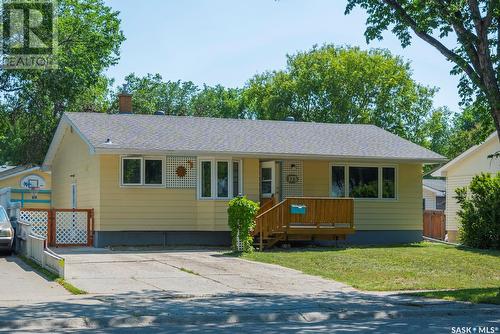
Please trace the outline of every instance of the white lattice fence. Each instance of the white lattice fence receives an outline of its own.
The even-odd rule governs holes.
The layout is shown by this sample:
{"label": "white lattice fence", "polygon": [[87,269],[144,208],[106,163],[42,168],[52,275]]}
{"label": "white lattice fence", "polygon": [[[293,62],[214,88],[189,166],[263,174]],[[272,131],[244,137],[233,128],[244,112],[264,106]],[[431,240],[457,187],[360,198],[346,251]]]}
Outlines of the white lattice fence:
{"label": "white lattice fence", "polygon": [[167,156],[166,163],[166,188],[196,188],[196,179],[197,175],[196,170],[196,157],[184,156]]}
{"label": "white lattice fence", "polygon": [[299,197],[303,196],[303,165],[302,161],[285,160],[282,164],[282,177],[281,175],[283,197]]}
{"label": "white lattice fence", "polygon": [[20,210],[19,220],[31,225],[31,231],[35,234],[45,238],[47,238],[47,234],[49,217],[49,210]]}
{"label": "white lattice fence", "polygon": [[87,244],[88,238],[88,211],[55,211],[55,240],[57,245],[83,245]]}

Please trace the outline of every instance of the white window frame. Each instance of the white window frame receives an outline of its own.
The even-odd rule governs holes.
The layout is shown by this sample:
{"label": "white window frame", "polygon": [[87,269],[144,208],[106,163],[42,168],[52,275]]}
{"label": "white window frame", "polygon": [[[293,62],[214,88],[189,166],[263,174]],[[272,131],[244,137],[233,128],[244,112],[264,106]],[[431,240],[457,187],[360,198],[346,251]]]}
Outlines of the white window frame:
{"label": "white window frame", "polygon": [[[144,158],[143,156],[143,180],[142,180],[145,187],[165,187],[166,185],[166,157],[145,156]],[[161,174],[162,180],[161,184],[146,184],[145,181],[146,176],[145,173],[146,173],[145,164],[149,159],[149,161],[154,160],[161,160]]]}
{"label": "white window frame", "polygon": [[[356,163],[339,163],[333,162],[329,164],[329,197],[332,197],[332,166],[344,167],[344,193],[345,197],[334,197],[335,198],[351,198],[349,195],[349,167],[369,167],[378,168],[378,198],[354,198],[355,200],[368,201],[395,201],[399,200],[399,176],[398,165],[394,164],[384,164]],[[393,168],[395,171],[395,198],[383,198],[382,179],[382,168]]]}
{"label": "white window frame", "polygon": [[[197,187],[198,199],[213,199],[215,190],[214,189],[214,178],[215,172],[214,159],[203,158],[199,159],[198,158],[197,179]],[[211,166],[210,173],[211,173],[210,178],[211,182],[210,187],[210,195],[211,196],[207,197],[202,196],[202,163],[205,162],[210,162]]]}
{"label": "white window frame", "polygon": [[[120,178],[119,182],[121,187],[138,187],[153,188],[166,187],[166,157],[162,156],[121,156],[120,163]],[[161,173],[162,177],[162,184],[145,184],[145,162],[148,160],[162,160],[162,169]],[[140,174],[140,183],[124,183],[123,176],[124,160],[140,160],[140,165],[141,169]]]}
{"label": "white window frame", "polygon": [[[275,186],[276,178],[276,172],[275,174],[276,162],[274,161],[269,161],[267,162],[263,162],[261,163],[259,168],[260,168],[259,172],[261,176],[259,187],[262,188],[262,170],[264,168],[270,168],[271,170],[271,193],[266,193],[261,193],[261,197],[264,198],[271,198],[276,192],[276,184]],[[268,181],[270,180],[265,180]]]}
{"label": "white window frame", "polygon": [[[198,157],[197,162],[198,166],[197,171],[197,196],[198,200],[229,200],[234,198],[233,193],[233,162],[238,162],[239,171],[239,193],[243,193],[243,169],[242,160],[238,159],[228,158],[206,157]],[[228,197],[217,197],[217,162],[228,162]],[[202,162],[211,162],[211,197],[202,197]]]}
{"label": "white window frame", "polygon": [[[380,181],[379,190],[379,198],[382,200],[387,200],[391,201],[398,200],[399,198],[398,183],[399,185],[398,174],[398,166],[396,165],[381,165],[379,168],[379,177]],[[383,195],[383,187],[382,189],[383,183],[383,168],[393,168],[394,170],[394,188],[395,196],[392,198],[384,198]]]}
{"label": "white window frame", "polygon": [[[238,194],[243,194],[243,161],[240,159],[232,159],[231,164],[231,170],[233,166],[234,161],[238,163],[238,182],[239,180],[238,189]],[[233,199],[235,197],[234,194],[234,189],[233,187],[233,191],[231,194],[233,195]],[[231,181],[232,187],[233,185],[233,179],[232,177]]]}

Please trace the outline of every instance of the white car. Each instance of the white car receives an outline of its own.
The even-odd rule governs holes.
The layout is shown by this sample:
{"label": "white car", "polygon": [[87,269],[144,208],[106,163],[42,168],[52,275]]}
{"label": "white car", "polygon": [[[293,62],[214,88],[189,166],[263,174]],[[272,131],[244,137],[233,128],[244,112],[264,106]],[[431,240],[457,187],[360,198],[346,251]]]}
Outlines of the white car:
{"label": "white car", "polygon": [[13,229],[8,216],[4,208],[0,205],[0,251],[11,253],[12,251],[12,247],[14,239],[14,229]]}

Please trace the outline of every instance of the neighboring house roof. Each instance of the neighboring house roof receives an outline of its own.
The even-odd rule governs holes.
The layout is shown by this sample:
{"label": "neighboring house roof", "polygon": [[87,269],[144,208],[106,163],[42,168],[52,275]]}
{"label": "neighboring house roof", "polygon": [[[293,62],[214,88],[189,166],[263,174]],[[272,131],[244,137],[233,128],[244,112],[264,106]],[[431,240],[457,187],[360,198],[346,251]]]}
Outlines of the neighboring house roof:
{"label": "neighboring house roof", "polygon": [[0,173],[1,173],[8,170],[16,167],[17,166],[1,165],[0,166]]}
{"label": "neighboring house roof", "polygon": [[312,158],[337,158],[417,161],[423,163],[442,162],[447,161],[445,157],[410,142],[373,125],[316,123],[310,122],[274,121],[175,116],[124,114],[83,113],[64,113],[43,165],[50,166],[66,127],[71,126],[89,146],[91,153],[120,154],[184,154],[203,155],[228,154],[245,156],[249,155],[260,156],[282,156]]}
{"label": "neighboring house roof", "polygon": [[0,170],[0,180],[3,180],[8,178],[26,173],[36,171],[41,169],[37,166],[33,167],[32,165],[22,165],[18,166],[8,166],[13,168],[9,168],[2,170]]}
{"label": "neighboring house roof", "polygon": [[497,140],[497,133],[495,130],[491,135],[487,137],[485,141],[479,144],[473,146],[467,150],[435,171],[431,174],[431,175],[435,177],[439,177],[446,176],[446,172],[453,166],[465,159],[472,154],[482,147],[484,145],[494,140]]}
{"label": "neighboring house roof", "polygon": [[423,179],[423,188],[435,193],[438,196],[443,196],[445,195],[446,187],[446,181],[441,179]]}

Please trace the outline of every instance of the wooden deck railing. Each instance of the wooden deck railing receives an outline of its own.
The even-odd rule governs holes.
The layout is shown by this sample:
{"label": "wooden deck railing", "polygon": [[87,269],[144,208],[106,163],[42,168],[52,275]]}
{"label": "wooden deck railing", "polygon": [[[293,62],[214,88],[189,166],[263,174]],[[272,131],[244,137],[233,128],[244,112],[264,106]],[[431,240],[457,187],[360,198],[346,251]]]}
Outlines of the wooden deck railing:
{"label": "wooden deck railing", "polygon": [[[258,214],[255,220],[256,224],[254,231],[254,236],[259,236],[260,241],[260,250],[263,246],[263,241],[272,238],[286,238],[288,234],[292,234],[315,235],[319,234],[342,235],[349,234],[354,232],[354,203],[352,198],[344,198],[340,199],[334,198],[302,197],[289,197],[265,211]],[[292,213],[292,206],[304,207],[303,212],[299,213]]]}
{"label": "wooden deck railing", "polygon": [[354,201],[350,198],[344,198],[340,199],[336,198],[324,198],[302,197],[294,197],[290,198],[287,198],[287,203],[290,208],[293,205],[301,205],[306,207],[306,214],[289,214],[289,222],[288,226],[292,225],[296,223],[307,225],[313,225],[317,227],[328,225],[334,226],[337,225],[342,225],[342,227],[354,228]]}
{"label": "wooden deck railing", "polygon": [[275,196],[274,195],[270,198],[269,198],[262,202],[258,213],[256,214],[259,215],[268,210],[277,204],[277,200]]}

